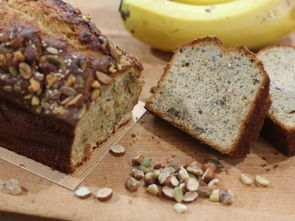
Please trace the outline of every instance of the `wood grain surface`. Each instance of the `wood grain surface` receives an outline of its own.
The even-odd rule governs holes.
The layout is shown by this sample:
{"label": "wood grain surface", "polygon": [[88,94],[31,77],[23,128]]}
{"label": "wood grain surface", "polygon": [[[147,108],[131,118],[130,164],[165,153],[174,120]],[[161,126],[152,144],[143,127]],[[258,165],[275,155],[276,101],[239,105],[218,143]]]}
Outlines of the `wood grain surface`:
{"label": "wood grain surface", "polygon": [[[0,220],[40,220],[37,217],[67,220],[87,221],[98,220],[104,221],[135,220],[145,221],[188,220],[225,220],[229,221],[244,220],[290,220],[295,220],[294,206],[295,202],[295,157],[287,158],[276,151],[268,142],[261,138],[255,143],[250,155],[242,160],[233,160],[221,155],[207,147],[197,142],[187,135],[165,122],[147,113],[131,131],[119,142],[127,148],[125,156],[118,158],[109,154],[86,179],[83,184],[88,186],[94,191],[100,187],[111,187],[114,191],[114,196],[110,201],[103,203],[93,199],[80,200],[74,196],[72,192],[58,186],[8,163],[0,160],[0,180],[15,178],[21,182],[26,190],[21,196],[11,196],[0,192]],[[222,186],[231,189],[235,194],[235,200],[232,206],[226,206],[200,199],[194,203],[189,205],[189,213],[181,215],[177,214],[172,209],[173,202],[148,195],[142,186],[137,193],[131,193],[125,190],[124,182],[132,167],[130,163],[131,158],[138,153],[143,153],[147,156],[152,158],[154,162],[165,162],[169,161],[182,164],[191,159],[202,160],[209,158],[217,158],[225,164],[225,169],[219,176],[222,181]],[[145,69],[143,73],[145,84],[141,99],[145,100],[150,94],[150,88],[156,84],[162,73],[163,66],[169,61],[171,54],[151,49],[130,36],[124,29],[121,23],[118,12],[119,0],[72,0],[68,2],[92,15],[98,27],[120,46],[128,50],[142,61]],[[270,180],[271,184],[268,188],[253,186],[247,187],[240,183],[238,178],[240,173],[246,173],[252,175],[261,174]],[[292,35],[283,42],[292,44]]]}

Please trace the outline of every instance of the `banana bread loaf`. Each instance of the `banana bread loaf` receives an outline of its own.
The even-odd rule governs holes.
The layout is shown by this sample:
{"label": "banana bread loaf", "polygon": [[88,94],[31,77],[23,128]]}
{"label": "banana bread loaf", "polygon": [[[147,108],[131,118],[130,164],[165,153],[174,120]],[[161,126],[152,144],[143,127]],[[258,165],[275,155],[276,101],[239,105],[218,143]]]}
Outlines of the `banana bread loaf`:
{"label": "banana bread loaf", "polygon": [[140,78],[141,64],[133,57],[113,44],[97,29],[89,16],[84,15],[78,10],[60,0],[5,0],[0,2],[0,141],[0,145],[11,150],[64,172],[72,172],[89,157],[94,147],[105,140],[119,127],[130,119],[132,109],[137,102],[141,89],[142,82]]}
{"label": "banana bread loaf", "polygon": [[224,49],[221,42],[217,38],[207,37],[205,38],[196,40],[178,49],[165,69],[165,73],[159,83],[154,94],[146,104],[146,108],[153,113],[164,119],[191,135],[202,142],[225,154],[238,158],[243,157],[248,153],[252,144],[258,136],[264,120],[265,115],[270,106],[269,89],[269,79],[264,70],[262,65],[251,52],[244,47],[240,47],[233,49]]}
{"label": "banana bread loaf", "polygon": [[281,152],[290,156],[295,154],[295,66],[294,62],[295,58],[295,47],[287,46],[274,46],[261,50],[258,54],[258,58],[262,61],[267,72],[271,80],[270,91],[272,98],[272,105],[269,111],[262,131],[262,135],[275,144]]}

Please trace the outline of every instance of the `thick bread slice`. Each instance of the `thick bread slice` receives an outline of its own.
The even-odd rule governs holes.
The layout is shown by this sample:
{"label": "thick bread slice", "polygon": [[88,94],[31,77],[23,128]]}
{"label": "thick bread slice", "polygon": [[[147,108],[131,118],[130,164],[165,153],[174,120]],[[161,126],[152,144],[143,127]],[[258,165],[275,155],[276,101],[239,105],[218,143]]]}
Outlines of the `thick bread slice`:
{"label": "thick bread slice", "polygon": [[206,37],[194,41],[178,49],[170,62],[165,69],[165,72],[156,89],[154,94],[147,102],[146,107],[148,110],[171,123],[204,143],[209,145],[222,153],[227,154],[233,157],[244,157],[249,151],[251,145],[258,136],[264,120],[265,115],[270,106],[269,91],[269,78],[264,70],[262,65],[251,52],[244,47],[238,47],[234,49],[224,49],[220,40],[213,37]]}
{"label": "thick bread slice", "polygon": [[295,155],[295,62],[295,47],[283,46],[274,46],[261,50],[258,54],[258,58],[262,61],[267,72],[271,80],[270,91],[272,98],[272,105],[267,115],[266,121],[262,131],[263,136],[264,136],[272,142],[276,144],[280,151],[281,151],[287,155]]}

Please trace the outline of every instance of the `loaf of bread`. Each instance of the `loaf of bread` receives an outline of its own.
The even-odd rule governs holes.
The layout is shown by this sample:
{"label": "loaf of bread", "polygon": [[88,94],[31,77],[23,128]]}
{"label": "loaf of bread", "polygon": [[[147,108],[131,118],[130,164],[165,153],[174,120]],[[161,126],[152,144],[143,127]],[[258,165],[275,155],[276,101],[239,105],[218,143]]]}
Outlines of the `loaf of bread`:
{"label": "loaf of bread", "polygon": [[245,156],[249,151],[250,146],[258,136],[264,120],[266,113],[270,106],[269,89],[269,79],[264,70],[262,65],[251,52],[244,47],[240,47],[233,49],[224,49],[221,42],[217,38],[207,37],[205,38],[196,40],[178,49],[170,62],[165,68],[165,72],[156,89],[153,95],[146,104],[146,108],[156,115],[162,118],[206,144],[223,153],[237,158]]}
{"label": "loaf of bread", "polygon": [[0,145],[4,147],[54,168],[66,172],[72,172],[89,157],[94,147],[105,140],[119,127],[130,119],[132,109],[137,102],[141,89],[142,82],[140,78],[141,64],[134,58],[108,40],[95,26],[90,17],[84,15],[78,10],[60,0],[2,0],[0,6]]}
{"label": "loaf of bread", "polygon": [[265,69],[269,76],[271,81],[270,88],[270,92],[272,99],[272,104],[267,116],[262,132],[263,137],[264,136],[276,145],[280,151],[287,155],[295,155],[295,62],[295,48],[286,46],[274,46],[261,50],[258,54],[258,58],[263,62]]}

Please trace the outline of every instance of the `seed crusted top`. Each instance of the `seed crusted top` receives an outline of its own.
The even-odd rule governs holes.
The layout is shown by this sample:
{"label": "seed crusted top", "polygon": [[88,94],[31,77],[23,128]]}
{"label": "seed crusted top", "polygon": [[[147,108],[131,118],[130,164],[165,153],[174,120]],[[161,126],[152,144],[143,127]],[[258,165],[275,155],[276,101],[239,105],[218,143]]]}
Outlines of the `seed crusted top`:
{"label": "seed crusted top", "polygon": [[[82,15],[80,11],[74,9],[69,5],[58,0],[42,0],[40,5],[55,6],[50,9],[58,12],[62,12],[60,16],[61,22],[68,22],[70,16],[76,16],[76,20],[72,20],[68,27],[75,28],[76,23],[83,22],[84,26],[87,26],[78,38],[78,43],[75,47],[69,36],[65,36],[60,33],[54,33],[36,22],[36,20],[21,11],[18,5],[31,4],[39,4],[34,1],[22,1],[4,1],[0,3],[0,14],[4,21],[0,25],[0,96],[13,102],[36,114],[59,115],[59,117],[70,122],[74,122],[81,118],[91,103],[99,99],[101,92],[101,85],[110,85],[116,75],[131,68],[141,71],[142,67],[138,61],[108,41],[93,24],[88,17]],[[96,46],[90,45],[89,41],[96,42]],[[86,31],[90,35],[88,43],[86,36]]]}

